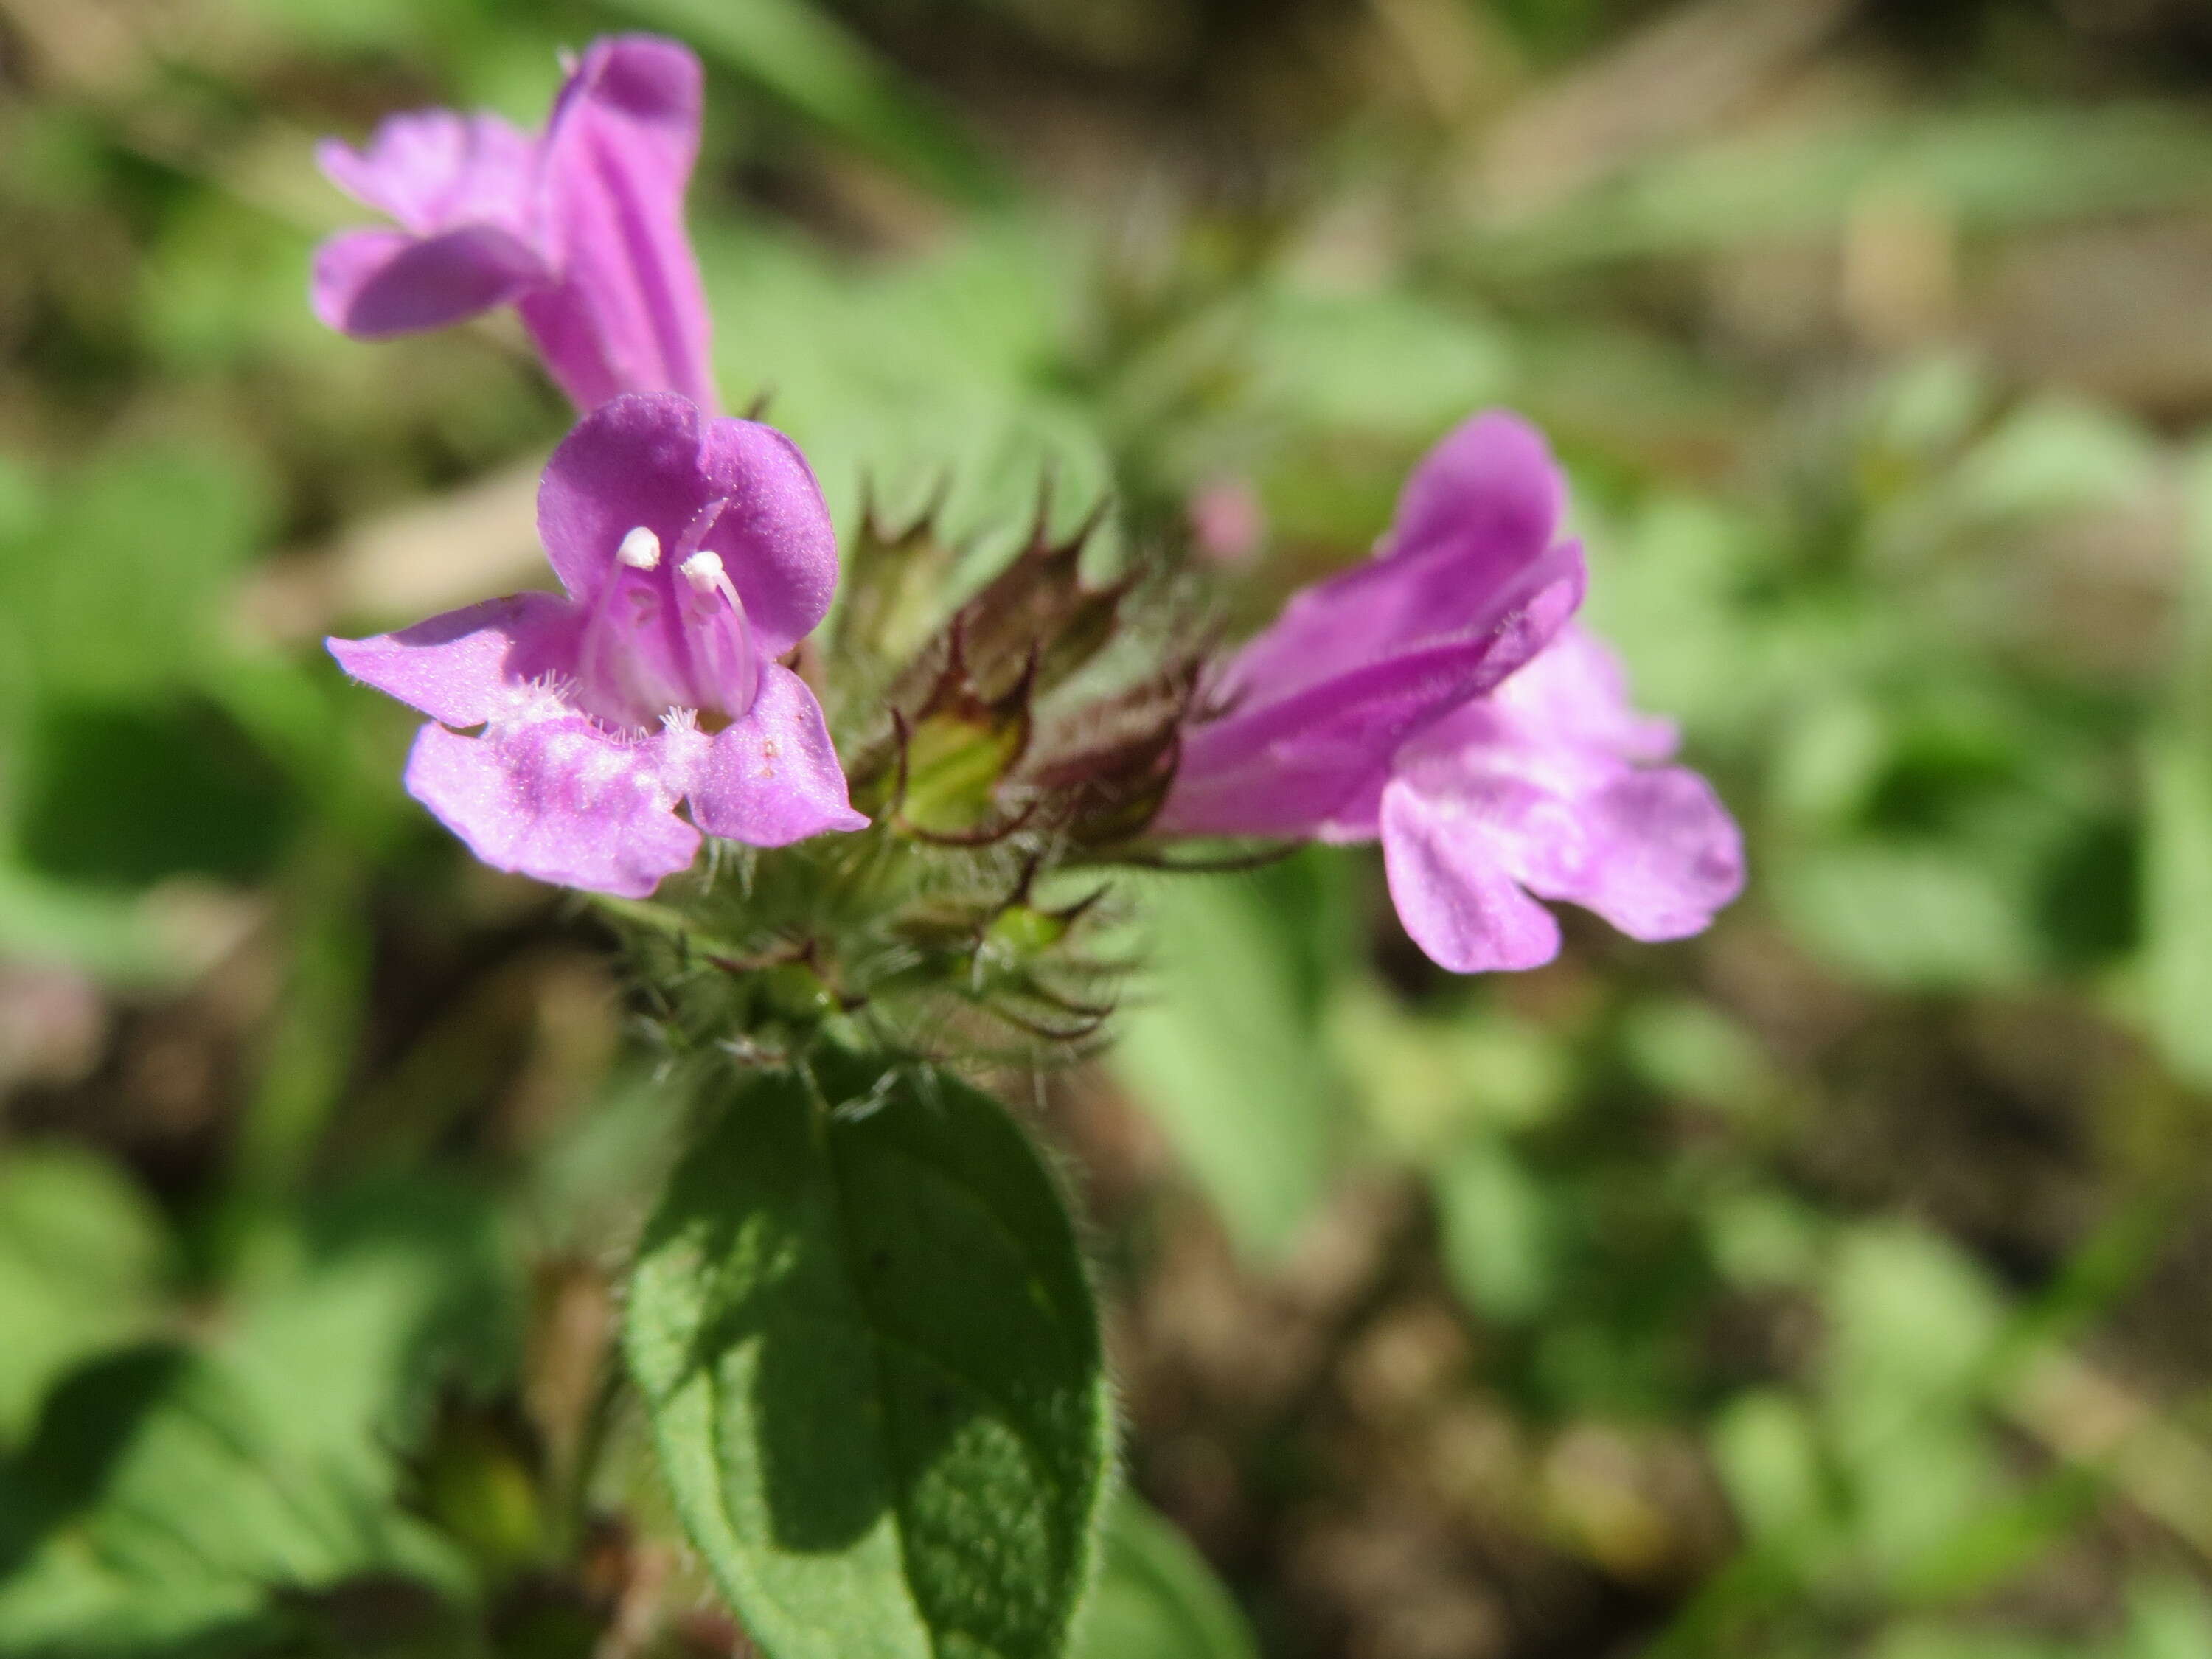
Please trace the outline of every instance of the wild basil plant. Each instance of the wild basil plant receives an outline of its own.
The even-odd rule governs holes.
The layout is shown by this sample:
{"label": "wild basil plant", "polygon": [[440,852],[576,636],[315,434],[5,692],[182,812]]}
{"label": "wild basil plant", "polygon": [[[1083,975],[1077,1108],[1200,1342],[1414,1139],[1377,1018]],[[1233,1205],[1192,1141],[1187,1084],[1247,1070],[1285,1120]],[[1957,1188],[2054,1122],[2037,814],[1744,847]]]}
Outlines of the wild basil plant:
{"label": "wild basil plant", "polygon": [[701,286],[681,217],[702,106],[698,64],[673,42],[630,36],[596,43],[575,64],[542,135],[441,110],[392,117],[361,152],[325,146],[325,170],[398,227],[344,232],[319,253],[313,299],[325,321],[364,338],[442,325],[510,302],[582,417],[547,462],[538,528],[560,592],[520,592],[331,649],[347,672],[426,714],[405,787],[486,864],[599,896],[693,1103],[692,1139],[636,1249],[625,1350],[678,1512],[747,1632],[775,1659],[1063,1652],[1094,1565],[1114,1437],[1097,1316],[1063,1189],[1024,1126],[979,1085],[996,1061],[1077,1055],[1098,1044],[1134,963],[1117,947],[1118,867],[1218,863],[1304,842],[1382,841],[1392,897],[1413,940],[1460,972],[1535,966],[1560,946],[1545,898],[1579,903],[1643,940],[1695,933],[1738,891],[1743,868],[1736,827],[1699,776],[1669,764],[1674,729],[1632,709],[1618,662],[1575,618],[1586,581],[1559,472],[1540,434],[1510,414],[1481,413],[1446,435],[1413,475],[1371,562],[1299,593],[1273,624],[1225,657],[1202,651],[1205,562],[1141,547],[1110,582],[1086,577],[1084,535],[1054,540],[1041,513],[1018,554],[960,604],[947,599],[954,558],[930,523],[860,526],[842,555],[806,458],[772,427],[717,414]]}

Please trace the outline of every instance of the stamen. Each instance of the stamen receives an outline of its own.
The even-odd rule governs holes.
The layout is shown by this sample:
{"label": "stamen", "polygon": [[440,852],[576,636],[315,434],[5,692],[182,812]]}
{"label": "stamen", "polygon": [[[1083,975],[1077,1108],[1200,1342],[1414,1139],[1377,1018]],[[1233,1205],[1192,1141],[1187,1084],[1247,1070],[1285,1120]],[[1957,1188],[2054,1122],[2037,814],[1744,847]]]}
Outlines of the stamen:
{"label": "stamen", "polygon": [[678,567],[679,572],[694,588],[702,593],[716,591],[726,585],[725,568],[719,556],[711,550],[702,550],[684,561]]}
{"label": "stamen", "polygon": [[659,538],[650,528],[641,526],[632,528],[624,535],[618,547],[617,556],[623,564],[639,570],[649,571],[657,568],[660,561],[662,550]]}

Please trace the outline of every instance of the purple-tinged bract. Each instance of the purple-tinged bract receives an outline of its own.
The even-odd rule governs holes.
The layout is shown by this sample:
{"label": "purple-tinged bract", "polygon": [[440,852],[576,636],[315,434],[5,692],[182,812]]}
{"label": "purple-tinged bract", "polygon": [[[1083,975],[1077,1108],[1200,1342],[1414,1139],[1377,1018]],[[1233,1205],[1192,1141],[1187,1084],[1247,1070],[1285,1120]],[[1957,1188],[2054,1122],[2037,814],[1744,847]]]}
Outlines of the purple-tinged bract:
{"label": "purple-tinged bract", "polygon": [[584,419],[552,455],[538,496],[539,532],[566,596],[529,592],[445,614],[394,634],[328,644],[347,672],[429,715],[406,768],[406,787],[489,864],[565,885],[637,897],[691,862],[704,832],[766,848],[860,826],[816,699],[799,677],[778,661],[828,611],[837,569],[833,531],[817,485],[802,454],[783,434],[757,422],[708,416],[678,396],[627,394]]}
{"label": "purple-tinged bract", "polygon": [[543,136],[528,137],[495,116],[429,109],[387,118],[362,152],[326,140],[318,154],[325,173],[355,198],[388,215],[398,228],[347,230],[325,241],[315,257],[311,296],[325,323],[356,337],[376,338],[452,324],[498,304],[515,302],[554,379],[585,412],[623,392],[674,392],[711,410],[718,406],[709,359],[709,318],[683,216],[684,197],[698,150],[702,76],[696,58],[677,42],[634,34],[595,41],[567,76]]}
{"label": "purple-tinged bract", "polygon": [[1494,411],[1474,416],[1443,440],[1408,479],[1394,524],[1368,564],[1296,594],[1277,622],[1233,656],[1208,690],[1213,712],[1187,732],[1175,784],[1153,827],[1164,834],[1382,840],[1393,900],[1411,936],[1441,965],[1462,972],[1534,967],[1557,954],[1559,927],[1534,896],[1582,903],[1638,939],[1671,939],[1698,932],[1741,888],[1742,857],[1739,830],[1700,776],[1662,763],[1675,747],[1673,726],[1634,712],[1620,665],[1605,646],[1571,622],[1586,582],[1579,545],[1559,536],[1565,483],[1540,434],[1512,415]]}

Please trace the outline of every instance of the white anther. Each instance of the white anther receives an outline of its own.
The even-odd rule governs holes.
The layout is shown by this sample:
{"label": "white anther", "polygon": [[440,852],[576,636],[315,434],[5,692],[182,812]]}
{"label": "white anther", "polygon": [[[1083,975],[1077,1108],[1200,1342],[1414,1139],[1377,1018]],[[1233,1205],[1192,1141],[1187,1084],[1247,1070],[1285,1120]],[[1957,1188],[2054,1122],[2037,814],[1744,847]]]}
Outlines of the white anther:
{"label": "white anther", "polygon": [[725,568],[719,556],[713,551],[703,550],[695,553],[678,565],[679,572],[693,587],[702,593],[714,591],[726,585]]}
{"label": "white anther", "polygon": [[617,558],[623,564],[635,569],[649,571],[658,568],[663,550],[655,532],[641,525],[625,533],[617,549]]}

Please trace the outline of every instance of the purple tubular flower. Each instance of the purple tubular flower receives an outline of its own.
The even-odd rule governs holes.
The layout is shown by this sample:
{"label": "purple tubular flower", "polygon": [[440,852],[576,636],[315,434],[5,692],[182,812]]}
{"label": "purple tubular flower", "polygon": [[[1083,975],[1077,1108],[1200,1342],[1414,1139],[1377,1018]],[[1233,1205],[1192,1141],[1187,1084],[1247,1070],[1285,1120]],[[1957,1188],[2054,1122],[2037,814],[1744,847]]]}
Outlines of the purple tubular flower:
{"label": "purple tubular flower", "polygon": [[595,41],[563,83],[543,137],[531,138],[495,116],[428,109],[387,118],[360,153],[328,140],[317,151],[325,174],[355,198],[388,215],[399,228],[347,230],[325,241],[315,255],[311,294],[316,314],[329,326],[357,337],[375,338],[446,325],[502,303],[515,302],[553,377],[585,412],[623,392],[674,392],[711,410],[718,407],[709,363],[709,317],[683,219],[684,196],[698,149],[702,77],[696,58],[678,43],[642,34]]}
{"label": "purple tubular flower", "polygon": [[1559,538],[1565,484],[1540,434],[1511,414],[1478,414],[1443,439],[1407,481],[1394,524],[1368,564],[1296,594],[1277,622],[1231,659],[1212,688],[1218,712],[1188,732],[1175,783],[1154,828],[1166,833],[1382,841],[1393,900],[1409,933],[1439,964],[1459,972],[1536,967],[1558,952],[1559,927],[1535,897],[1578,902],[1638,939],[1673,939],[1699,932],[1742,886],[1740,832],[1701,777],[1662,763],[1676,745],[1673,726],[1634,712],[1620,665],[1602,643],[1572,623],[1586,580],[1579,545]]}
{"label": "purple tubular flower", "polygon": [[566,885],[638,898],[692,862],[704,832],[768,848],[868,823],[854,809],[818,705],[803,680],[775,660],[818,623],[828,609],[837,569],[833,532],[817,482],[799,449],[770,427],[703,413],[678,396],[628,394],[611,400],[580,422],[551,456],[538,495],[539,532],[567,595],[528,592],[447,613],[391,635],[326,642],[346,672],[429,715],[405,770],[406,787],[489,865]]}

